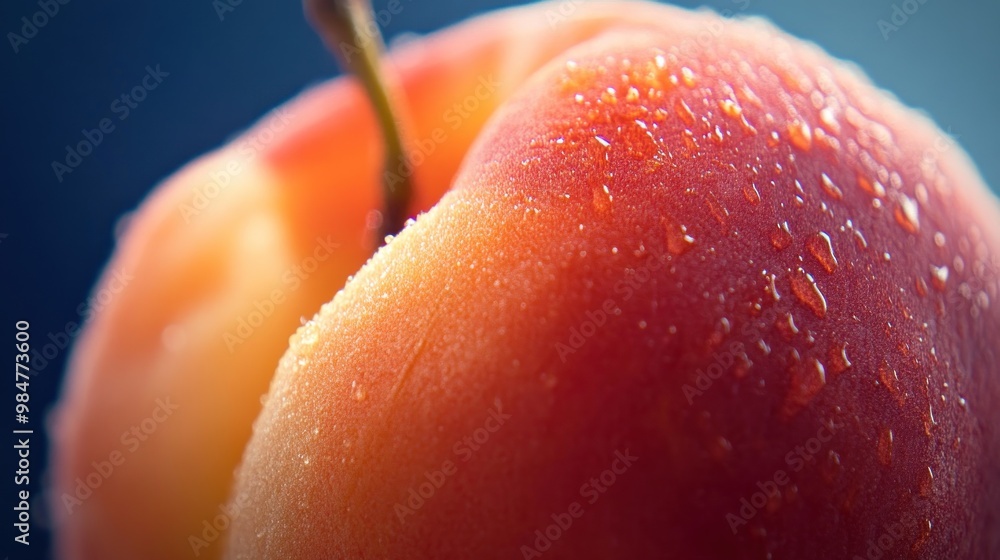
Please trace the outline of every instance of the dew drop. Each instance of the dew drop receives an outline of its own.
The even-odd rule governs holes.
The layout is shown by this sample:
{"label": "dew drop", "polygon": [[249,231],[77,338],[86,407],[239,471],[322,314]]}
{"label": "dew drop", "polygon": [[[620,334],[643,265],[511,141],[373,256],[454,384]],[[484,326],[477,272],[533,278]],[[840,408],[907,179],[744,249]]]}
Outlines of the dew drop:
{"label": "dew drop", "polygon": [[921,277],[917,277],[915,282],[917,294],[921,297],[927,296],[927,285],[925,280]]}
{"label": "dew drop", "polygon": [[944,292],[946,287],[947,282],[949,275],[949,270],[947,266],[940,266],[940,267],[932,265],[930,268],[932,285],[940,292]]}
{"label": "dew drop", "polygon": [[934,476],[932,468],[929,465],[922,474],[919,484],[919,492],[922,497],[928,498],[932,495]]}
{"label": "dew drop", "polygon": [[883,361],[879,367],[879,379],[882,384],[897,401],[901,406],[905,400],[905,395],[901,390],[899,386],[899,379],[897,371],[890,366],[887,362]]}
{"label": "dew drop", "polygon": [[856,243],[857,247],[858,245],[859,250],[863,250],[867,249],[868,245],[867,241],[861,231],[856,229],[853,233]]}
{"label": "dew drop", "polygon": [[813,358],[804,362],[795,364],[790,369],[791,380],[790,381],[789,392],[784,402],[783,411],[787,416],[793,415],[808,405],[826,384],[826,377],[824,364]]}
{"label": "dew drop", "polygon": [[934,525],[930,519],[925,519],[920,525],[920,535],[910,548],[910,552],[916,553],[920,551],[931,537],[931,531],[934,527]]}
{"label": "dew drop", "polygon": [[836,118],[835,110],[831,107],[826,107],[820,111],[820,121],[824,126],[835,134],[840,134],[840,125]]}
{"label": "dew drop", "polygon": [[786,339],[791,340],[795,335],[799,333],[799,329],[795,324],[793,315],[790,313],[785,313],[784,315],[775,320],[775,327],[784,335]]}
{"label": "dew drop", "polygon": [[899,194],[899,203],[894,212],[896,222],[907,231],[915,235],[919,230],[919,220],[918,207],[916,202],[903,194]]}
{"label": "dew drop", "polygon": [[734,101],[730,99],[724,99],[719,101],[719,106],[725,115],[733,119],[739,119],[742,115],[742,108]]}
{"label": "dew drop", "polygon": [[753,363],[745,353],[739,353],[735,359],[735,363],[733,367],[733,374],[735,378],[740,379],[744,378],[752,367]]}
{"label": "dew drop", "polygon": [[821,473],[826,483],[831,484],[837,481],[843,470],[842,460],[839,454],[832,450],[829,450],[826,455],[826,459],[822,467]]}
{"label": "dew drop", "polygon": [[748,134],[753,135],[757,135],[757,129],[747,120],[746,115],[740,115],[740,123],[742,127]]}
{"label": "dew drop", "polygon": [[978,308],[985,310],[989,308],[990,304],[990,299],[988,294],[984,291],[981,291],[976,295],[975,302]]}
{"label": "dew drop", "polygon": [[879,461],[886,466],[890,465],[892,460],[893,446],[893,438],[894,438],[892,430],[888,428],[884,428],[880,433],[877,445],[877,453]]}
{"label": "dew drop", "polygon": [[798,300],[820,318],[824,318],[827,311],[827,303],[825,297],[811,275],[805,272],[802,268],[798,268],[790,277],[792,291]]}
{"label": "dew drop", "polygon": [[884,186],[877,180],[873,181],[864,176],[860,175],[859,174],[858,179],[859,186],[867,193],[878,198],[883,198],[886,194]]}
{"label": "dew drop", "polygon": [[630,86],[626,93],[626,98],[625,96],[626,101],[630,102],[634,102],[638,101],[639,97],[639,91],[634,87]]}
{"label": "dew drop", "polygon": [[941,232],[936,232],[933,237],[934,242],[937,247],[942,248],[946,245],[946,239],[945,235]]}
{"label": "dew drop", "polygon": [[690,68],[686,67],[681,67],[681,77],[683,82],[686,86],[690,88],[694,86],[696,82],[694,72]]}
{"label": "dew drop", "polygon": [[617,95],[616,90],[612,87],[608,87],[601,94],[600,98],[602,102],[606,104],[613,105],[617,103]]}
{"label": "dew drop", "polygon": [[768,146],[773,148],[778,146],[780,143],[780,137],[777,131],[771,131],[767,138],[767,142]]}
{"label": "dew drop", "polygon": [[595,210],[601,213],[607,212],[612,208],[613,198],[607,185],[602,185],[600,188],[596,187],[593,189],[592,196],[592,203]]}
{"label": "dew drop", "polygon": [[808,239],[806,244],[809,252],[824,269],[828,273],[833,273],[836,269],[838,264],[829,235],[824,232],[819,232]]}
{"label": "dew drop", "polygon": [[713,216],[724,228],[730,214],[728,210],[711,191],[705,198],[705,202]]}
{"label": "dew drop", "polygon": [[821,183],[824,190],[830,197],[836,200],[841,200],[843,197],[843,192],[829,177],[826,173],[821,173]]}
{"label": "dew drop", "polygon": [[[924,418],[924,429],[926,437],[931,437],[932,429],[937,427],[938,423],[934,416],[933,409],[933,405],[929,403],[927,413]],[[945,396],[942,394],[942,398],[944,401]]]}
{"label": "dew drop", "polygon": [[665,215],[662,220],[665,229],[667,248],[669,252],[675,255],[680,255],[685,253],[693,247],[695,240],[692,236],[687,233],[687,227],[677,223]]}
{"label": "dew drop", "polygon": [[789,137],[793,145],[803,151],[810,151],[812,144],[812,133],[808,124],[800,120],[796,120],[788,125],[788,129]]}
{"label": "dew drop", "polygon": [[850,368],[852,364],[847,354],[846,343],[840,343],[831,347],[829,352],[830,372],[834,375],[838,375]]}
{"label": "dew drop", "polygon": [[352,381],[352,387],[351,385],[352,392],[352,396],[356,401],[361,402],[365,400],[367,395],[366,390],[360,385],[356,381]]}
{"label": "dew drop", "polygon": [[757,345],[765,356],[769,355],[771,352],[771,347],[762,339],[758,339]]}
{"label": "dew drop", "polygon": [[766,287],[766,291],[770,293],[772,297],[776,302],[781,300],[781,296],[776,286],[776,277],[774,273],[767,275],[768,280],[768,284]]}
{"label": "dew drop", "polygon": [[743,193],[746,200],[752,204],[756,204],[760,203],[761,199],[760,194],[755,184],[751,183],[743,186]]}
{"label": "dew drop", "polygon": [[675,110],[684,123],[688,126],[694,125],[694,115],[691,109],[683,99],[678,98],[675,102],[674,105]]}
{"label": "dew drop", "polygon": [[783,250],[791,244],[793,238],[789,230],[789,227],[787,221],[778,224],[771,234],[771,243],[778,251]]}

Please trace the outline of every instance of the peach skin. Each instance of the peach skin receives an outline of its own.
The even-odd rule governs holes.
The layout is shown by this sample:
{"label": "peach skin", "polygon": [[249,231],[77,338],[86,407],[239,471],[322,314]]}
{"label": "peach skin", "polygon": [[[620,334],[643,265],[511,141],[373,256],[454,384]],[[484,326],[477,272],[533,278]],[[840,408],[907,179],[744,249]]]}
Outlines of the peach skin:
{"label": "peach skin", "polygon": [[[59,558],[80,559],[218,557],[222,545],[207,527],[224,511],[233,475],[278,361],[299,323],[330,299],[373,253],[382,146],[372,113],[355,80],[343,77],[303,93],[226,146],[191,163],[157,188],[135,213],[96,290],[124,277],[130,281],[86,326],[72,354],[65,389],[53,417],[53,462],[50,495]],[[405,45],[388,56],[409,111],[415,194],[411,214],[429,209],[447,188],[470,143],[490,114],[528,76],[557,53],[632,15],[586,9],[551,33],[541,7],[491,14]]]}
{"label": "peach skin", "polygon": [[[227,533],[229,559],[452,558],[956,558],[984,560],[1000,556],[1000,313],[996,264],[1000,245],[1000,208],[960,147],[936,150],[945,135],[926,118],[879,91],[853,69],[759,21],[734,21],[649,3],[581,7],[576,18],[611,10],[623,20],[551,60],[499,109],[477,138],[447,195],[379,252],[290,340],[245,453],[232,500],[244,508]],[[511,12],[528,19],[546,6]],[[699,44],[698,35],[715,29],[716,39]]]}

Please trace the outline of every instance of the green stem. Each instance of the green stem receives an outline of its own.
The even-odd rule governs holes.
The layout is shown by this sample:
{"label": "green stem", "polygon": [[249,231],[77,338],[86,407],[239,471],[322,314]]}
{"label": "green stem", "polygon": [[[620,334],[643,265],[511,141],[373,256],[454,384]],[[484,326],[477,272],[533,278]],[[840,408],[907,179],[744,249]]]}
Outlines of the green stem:
{"label": "green stem", "polygon": [[[383,198],[382,224],[379,234],[379,245],[387,235],[397,235],[404,227],[412,194],[411,167],[408,163],[398,119],[390,93],[380,70],[380,57],[385,48],[384,43],[373,16],[370,0],[304,0],[306,9],[329,49],[337,55],[344,69],[354,74],[361,82],[374,108],[382,134],[385,147],[384,172],[382,176]],[[399,174],[398,169],[407,170]]]}

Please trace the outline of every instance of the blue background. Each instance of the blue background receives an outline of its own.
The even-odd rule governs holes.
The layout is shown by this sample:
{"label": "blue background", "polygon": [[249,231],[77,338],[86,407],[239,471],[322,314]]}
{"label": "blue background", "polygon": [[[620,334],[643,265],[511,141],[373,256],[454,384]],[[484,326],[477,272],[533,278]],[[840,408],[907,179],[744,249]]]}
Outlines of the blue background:
{"label": "blue background", "polygon": [[[12,338],[15,320],[29,320],[36,345],[80,316],[76,313],[114,247],[114,226],[119,216],[136,207],[154,184],[194,157],[221,144],[269,110],[313,83],[336,75],[337,67],[304,19],[296,1],[243,0],[220,19],[211,0],[180,2],[90,2],[71,0],[15,54],[6,38],[8,32],[21,32],[21,18],[39,11],[37,0],[5,0],[0,7],[2,76],[0,107],[3,116],[2,157],[3,182],[0,190],[0,288],[1,336]],[[794,35],[816,42],[837,57],[856,61],[878,85],[895,93],[905,104],[924,109],[968,150],[990,186],[1000,186],[1000,158],[996,157],[1000,104],[996,101],[1000,60],[1000,2],[978,0],[908,0],[920,8],[886,41],[876,23],[890,18],[895,0],[750,0],[745,13],[763,15]],[[383,31],[388,39],[403,32],[426,33],[485,10],[512,4],[499,0],[409,0]],[[80,166],[57,182],[50,163],[65,156],[64,146],[81,141],[81,130],[94,128],[103,117],[112,117],[116,128]],[[31,383],[32,427],[41,431],[44,411],[56,396],[67,351],[62,351]],[[110,102],[139,83],[149,64],[171,74],[122,122],[109,112]],[[30,551],[5,539],[10,558],[48,558],[43,514],[36,501]],[[3,526],[11,528],[13,452],[4,451]],[[32,495],[39,496],[47,442],[37,434],[32,449]],[[747,0],[676,3],[739,11]],[[387,2],[375,0],[376,10]]]}

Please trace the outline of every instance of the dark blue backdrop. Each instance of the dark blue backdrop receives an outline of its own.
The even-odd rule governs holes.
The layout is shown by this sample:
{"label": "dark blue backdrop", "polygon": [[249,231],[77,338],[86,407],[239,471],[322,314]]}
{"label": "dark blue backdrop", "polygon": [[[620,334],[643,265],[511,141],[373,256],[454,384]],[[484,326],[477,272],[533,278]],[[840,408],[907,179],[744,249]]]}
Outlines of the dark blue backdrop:
{"label": "dark blue backdrop", "polygon": [[[0,275],[3,336],[13,338],[14,320],[29,319],[35,342],[79,319],[77,310],[114,247],[114,222],[137,205],[155,183],[195,156],[217,146],[271,108],[297,94],[305,85],[333,76],[337,68],[303,18],[297,1],[219,0],[234,4],[221,20],[212,0],[181,2],[85,2],[81,0],[51,0],[59,9],[25,42],[8,34],[22,34],[22,17],[42,19],[38,0],[4,0],[0,9],[3,75],[0,103],[3,119],[2,169],[4,174],[0,199]],[[746,13],[765,15],[791,33],[818,43],[836,56],[858,62],[877,84],[896,93],[905,103],[925,109],[970,152],[989,184],[1000,187],[1000,160],[995,155],[1000,106],[996,100],[1000,62],[1000,4],[992,0],[711,0],[704,3],[717,9],[747,7]],[[405,31],[425,33],[479,12],[512,3],[504,0],[414,0],[383,30],[388,38]],[[93,129],[107,116],[116,126],[77,168],[57,179],[50,162],[65,159],[65,145],[80,142],[82,129]],[[61,351],[32,382],[32,425],[42,429],[42,413],[58,393],[66,351]],[[120,104],[112,114],[109,103],[141,81],[149,64],[170,75],[122,120],[117,119],[125,109]],[[30,550],[6,540],[10,558],[47,558],[49,553],[41,525],[32,528]],[[12,527],[14,453],[4,452],[4,527]],[[39,496],[46,441],[37,434],[32,446],[32,493]],[[890,21],[895,6],[915,11],[897,30],[880,31],[878,20]],[[685,0],[681,5],[696,6],[704,2]],[[42,521],[37,503],[33,520]]]}

